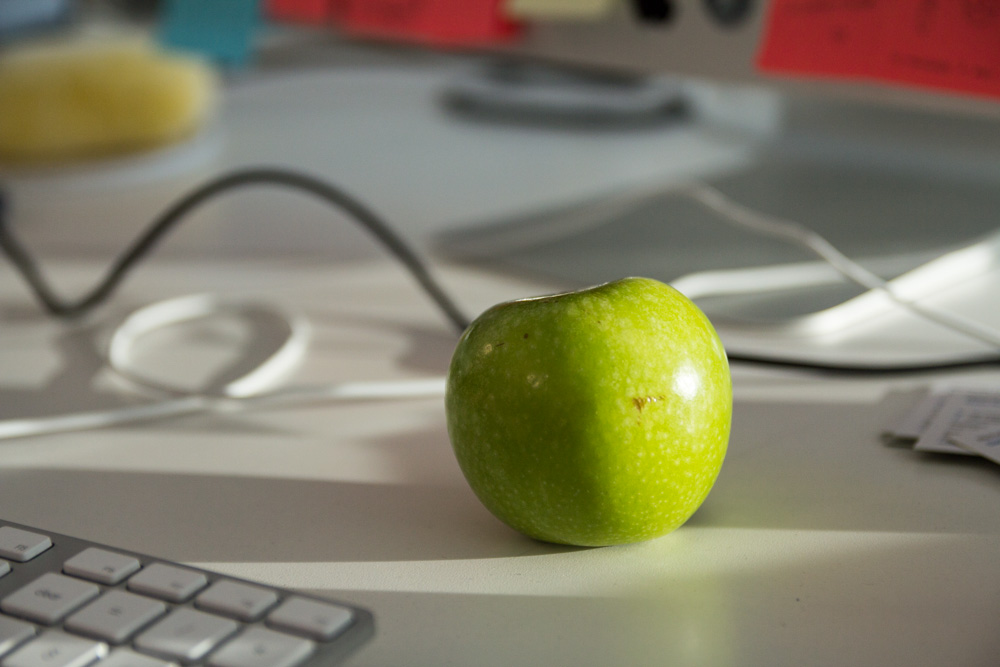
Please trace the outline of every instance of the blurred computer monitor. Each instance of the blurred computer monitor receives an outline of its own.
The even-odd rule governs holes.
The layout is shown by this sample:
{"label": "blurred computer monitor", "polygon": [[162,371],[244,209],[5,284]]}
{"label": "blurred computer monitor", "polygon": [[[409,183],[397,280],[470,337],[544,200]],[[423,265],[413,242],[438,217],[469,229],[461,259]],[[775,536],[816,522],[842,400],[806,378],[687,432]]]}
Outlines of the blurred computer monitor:
{"label": "blurred computer monitor", "polygon": [[[889,280],[949,250],[973,243],[994,233],[1000,195],[1000,51],[969,51],[961,31],[1000,37],[1000,12],[974,11],[976,3],[818,3],[801,0],[744,2],[619,3],[602,20],[533,22],[519,42],[499,50],[516,64],[622,77],[617,84],[626,96],[635,81],[644,80],[677,85],[676,113],[662,131],[729,137],[750,147],[752,158],[719,170],[690,173],[688,181],[704,182],[751,209],[802,223]],[[729,227],[717,215],[683,194],[684,174],[657,193],[655,186],[626,206],[600,208],[608,193],[541,212],[475,225],[444,235],[438,249],[450,257],[513,272],[544,276],[572,287],[634,274],[672,281],[698,272],[807,264],[816,259],[807,251]],[[822,310],[861,293],[860,287],[836,282],[712,302],[728,314],[753,319],[786,318]],[[757,122],[762,108],[775,110],[774,125]],[[910,22],[901,27],[886,20],[900,15]],[[772,100],[772,106],[744,103],[762,97]],[[685,155],[664,155],[665,162]],[[953,65],[950,76],[942,63]]]}

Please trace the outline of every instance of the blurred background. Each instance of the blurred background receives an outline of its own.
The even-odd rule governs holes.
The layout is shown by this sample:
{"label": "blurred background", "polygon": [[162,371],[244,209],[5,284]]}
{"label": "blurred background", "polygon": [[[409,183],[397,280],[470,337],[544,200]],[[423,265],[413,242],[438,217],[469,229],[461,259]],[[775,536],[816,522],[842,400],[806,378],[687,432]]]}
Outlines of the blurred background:
{"label": "blurred background", "polygon": [[[105,254],[122,245],[153,215],[194,184],[234,168],[263,164],[294,168],[338,183],[393,221],[435,258],[577,286],[639,273],[671,281],[694,274],[781,266],[800,267],[815,262],[809,251],[734,228],[683,192],[693,184],[707,184],[753,210],[801,222],[886,279],[898,276],[949,250],[989,237],[994,232],[1000,179],[1000,4],[991,1],[818,3],[801,0],[88,0],[0,0],[0,184],[10,195],[11,222],[43,253]],[[167,243],[163,253],[352,260],[378,253],[361,232],[327,243],[329,211],[281,192],[255,191],[208,208]],[[763,295],[705,296],[706,305],[742,317],[785,317],[816,311],[857,295],[860,289],[835,280],[803,280],[800,271]],[[89,72],[65,74],[90,62]]]}

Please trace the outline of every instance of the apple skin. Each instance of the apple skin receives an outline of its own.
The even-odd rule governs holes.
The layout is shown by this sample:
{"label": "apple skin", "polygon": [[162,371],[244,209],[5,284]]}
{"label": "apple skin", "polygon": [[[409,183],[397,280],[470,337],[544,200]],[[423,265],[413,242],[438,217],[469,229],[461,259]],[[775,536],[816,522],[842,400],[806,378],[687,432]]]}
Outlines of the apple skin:
{"label": "apple skin", "polygon": [[448,433],[461,470],[478,498],[500,520],[528,536],[548,542],[581,546],[601,546],[639,542],[665,535],[683,524],[705,500],[720,471],[728,444],[732,411],[732,384],[724,347],[709,320],[691,301],[666,284],[646,278],[627,278],[584,290],[502,303],[484,312],[464,331],[450,363],[445,400]]}

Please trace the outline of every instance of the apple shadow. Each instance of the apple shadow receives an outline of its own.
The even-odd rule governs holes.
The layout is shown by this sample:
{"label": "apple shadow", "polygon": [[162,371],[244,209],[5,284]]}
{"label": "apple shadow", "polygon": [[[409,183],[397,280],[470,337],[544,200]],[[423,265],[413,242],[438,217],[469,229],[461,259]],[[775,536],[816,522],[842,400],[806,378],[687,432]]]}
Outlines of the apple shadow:
{"label": "apple shadow", "polygon": [[490,558],[561,553],[573,549],[544,543],[521,536],[492,517],[465,485],[386,484],[255,477],[107,471],[21,469],[0,472],[0,505],[7,520],[104,542],[110,545],[185,562],[344,562],[440,560]]}

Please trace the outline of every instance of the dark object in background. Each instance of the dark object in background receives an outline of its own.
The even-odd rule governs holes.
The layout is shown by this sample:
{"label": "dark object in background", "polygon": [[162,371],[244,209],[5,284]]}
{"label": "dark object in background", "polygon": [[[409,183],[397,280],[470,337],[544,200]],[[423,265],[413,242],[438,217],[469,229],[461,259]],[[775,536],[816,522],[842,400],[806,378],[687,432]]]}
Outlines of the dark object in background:
{"label": "dark object in background", "polygon": [[449,111],[470,120],[563,128],[620,130],[624,128],[641,128],[667,123],[673,123],[684,118],[688,107],[680,84],[670,80],[605,73],[531,63],[498,61],[454,80],[442,96],[442,102]]}
{"label": "dark object in background", "polygon": [[733,26],[742,22],[749,17],[754,4],[752,0],[704,0],[704,4],[709,14],[721,25]]}
{"label": "dark object in background", "polygon": [[157,0],[109,0],[109,4],[126,17],[139,20],[146,19],[150,19],[156,16],[160,9],[162,3]]}
{"label": "dark object in background", "polygon": [[674,3],[670,0],[634,0],[634,6],[636,15],[641,21],[651,23],[666,23],[671,21],[675,15],[675,10]]}

